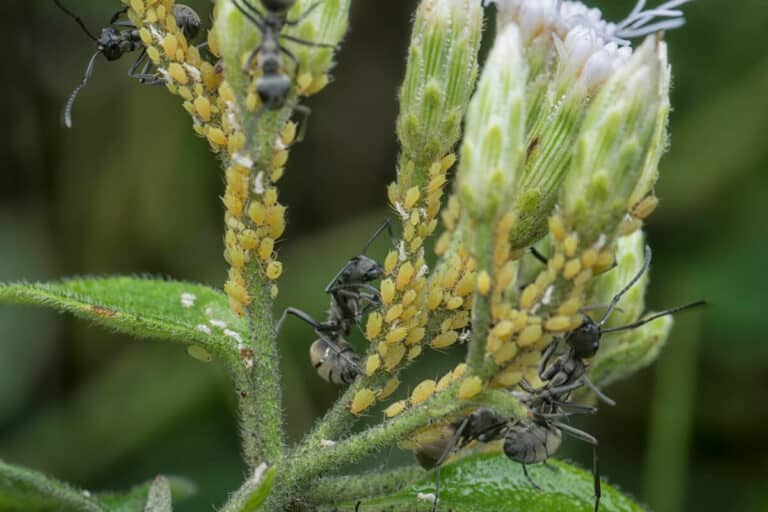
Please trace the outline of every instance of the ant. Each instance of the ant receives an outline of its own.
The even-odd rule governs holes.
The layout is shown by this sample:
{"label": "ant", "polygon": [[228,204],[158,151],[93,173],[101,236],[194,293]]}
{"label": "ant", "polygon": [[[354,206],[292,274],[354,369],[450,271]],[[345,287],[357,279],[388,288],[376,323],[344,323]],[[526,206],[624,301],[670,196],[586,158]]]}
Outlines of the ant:
{"label": "ant", "polygon": [[361,372],[359,356],[344,338],[350,335],[353,324],[360,326],[363,316],[380,306],[381,302],[379,290],[370,284],[383,276],[384,270],[382,265],[365,254],[370,246],[384,230],[394,239],[391,223],[387,220],[374,233],[365,245],[361,254],[353,257],[339,270],[326,287],[324,291],[330,295],[330,304],[327,321],[319,322],[303,311],[292,307],[286,309],[279,320],[276,329],[279,334],[286,318],[290,313],[312,326],[319,337],[310,347],[310,358],[319,375],[325,380],[334,384],[350,384]]}
{"label": "ant", "polygon": [[[71,112],[78,93],[86,86],[93,72],[96,60],[99,55],[103,55],[108,61],[114,61],[119,59],[125,54],[131,53],[141,49],[141,53],[129,69],[128,75],[143,84],[156,85],[164,83],[164,79],[160,78],[155,74],[148,73],[152,64],[147,55],[146,49],[140,37],[138,29],[129,21],[119,19],[129,11],[127,6],[120,9],[111,18],[108,26],[101,29],[100,35],[96,37],[87,27],[83,20],[78,16],[61,4],[60,0],[54,0],[55,4],[66,14],[75,20],[89,38],[95,42],[97,49],[89,61],[82,81],[73,91],[67,100],[64,111],[64,121],[67,128],[71,128],[72,124]],[[173,9],[173,13],[179,27],[188,39],[192,39],[198,34],[201,24],[200,16],[190,7],[182,4],[176,4]]]}

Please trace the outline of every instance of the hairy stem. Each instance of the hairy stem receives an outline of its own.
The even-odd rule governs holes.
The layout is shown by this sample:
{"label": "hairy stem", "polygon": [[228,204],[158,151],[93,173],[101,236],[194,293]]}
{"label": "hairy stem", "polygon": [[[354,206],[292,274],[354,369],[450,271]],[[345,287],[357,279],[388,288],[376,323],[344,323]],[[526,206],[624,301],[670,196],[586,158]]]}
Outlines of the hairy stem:
{"label": "hairy stem", "polygon": [[[486,349],[486,344],[491,318],[491,297],[489,293],[483,294],[477,291],[474,296],[472,316],[472,337],[468,348],[467,365],[470,373],[478,375],[482,373]],[[493,228],[489,225],[478,225],[474,235],[475,256],[477,263],[477,272],[486,271],[492,278],[493,274],[493,253],[494,249]]]}
{"label": "hairy stem", "polygon": [[328,504],[337,504],[347,501],[354,501],[358,499],[395,493],[425,474],[425,470],[418,466],[412,465],[384,472],[374,472],[353,476],[345,476],[324,478],[317,481],[313,487],[308,491],[307,496],[311,502],[319,505]]}

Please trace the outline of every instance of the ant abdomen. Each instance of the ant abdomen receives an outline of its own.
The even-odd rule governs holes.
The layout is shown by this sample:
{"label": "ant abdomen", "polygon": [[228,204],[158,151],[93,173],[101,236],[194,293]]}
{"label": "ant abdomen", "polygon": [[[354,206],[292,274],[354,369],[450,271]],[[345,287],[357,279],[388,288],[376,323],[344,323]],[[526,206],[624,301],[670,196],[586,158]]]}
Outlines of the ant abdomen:
{"label": "ant abdomen", "polygon": [[318,338],[311,346],[309,351],[311,361],[319,376],[327,382],[338,385],[347,385],[352,383],[359,374],[360,362],[359,357],[351,345],[341,338],[336,338],[332,344],[327,338]]}
{"label": "ant abdomen", "polygon": [[544,462],[558,450],[562,442],[562,435],[559,429],[544,423],[538,423],[531,421],[509,426],[505,436],[503,449],[505,454],[512,460],[522,464],[532,464]]}

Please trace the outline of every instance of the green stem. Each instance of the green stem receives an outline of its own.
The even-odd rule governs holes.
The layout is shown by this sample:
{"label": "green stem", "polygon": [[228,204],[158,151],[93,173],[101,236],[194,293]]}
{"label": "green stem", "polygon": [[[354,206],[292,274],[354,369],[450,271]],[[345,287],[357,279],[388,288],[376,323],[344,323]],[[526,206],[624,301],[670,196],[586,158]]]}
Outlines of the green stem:
{"label": "green stem", "polygon": [[[468,369],[471,374],[481,375],[484,364],[486,349],[486,343],[491,321],[491,293],[483,294],[475,292],[473,301],[472,322],[472,337],[468,348],[467,361]],[[490,222],[476,226],[474,237],[475,256],[477,263],[477,272],[486,271],[492,278],[493,274],[493,259],[494,245],[493,228]]]}
{"label": "green stem", "polygon": [[386,495],[399,491],[425,474],[425,470],[418,466],[412,465],[385,472],[374,472],[353,476],[330,477],[321,479],[308,491],[307,496],[312,503],[320,505],[327,504],[337,504],[347,501],[355,501],[362,498]]}

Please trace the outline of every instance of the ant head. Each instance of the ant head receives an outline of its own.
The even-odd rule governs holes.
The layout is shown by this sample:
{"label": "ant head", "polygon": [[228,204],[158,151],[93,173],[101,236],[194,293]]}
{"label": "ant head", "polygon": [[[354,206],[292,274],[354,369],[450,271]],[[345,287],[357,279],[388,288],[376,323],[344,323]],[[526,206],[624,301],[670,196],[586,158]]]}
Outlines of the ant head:
{"label": "ant head", "polygon": [[173,10],[178,26],[183,32],[187,39],[194,39],[198,33],[201,25],[201,20],[198,14],[190,7],[183,4],[175,4]]}
{"label": "ant head", "polygon": [[284,105],[292,85],[288,76],[279,74],[281,75],[264,75],[258,80],[257,89],[258,94],[263,104],[269,109],[276,109],[280,108]]}
{"label": "ant head", "polygon": [[107,60],[112,61],[119,59],[122,56],[123,52],[121,45],[122,39],[120,32],[114,27],[107,27],[102,30],[97,42],[97,45],[100,53],[102,53]]}
{"label": "ant head", "polygon": [[354,264],[350,265],[347,278],[349,282],[369,282],[374,281],[382,277],[384,273],[384,270],[381,264],[366,255],[359,255],[352,259],[353,263]]}
{"label": "ant head", "polygon": [[295,4],[295,0],[261,0],[262,4],[266,10],[275,13],[282,13],[287,11]]}
{"label": "ant head", "polygon": [[599,348],[599,343],[602,332],[600,326],[589,317],[584,314],[584,322],[577,328],[569,332],[564,340],[572,350],[575,356],[580,359],[587,359],[595,356]]}

